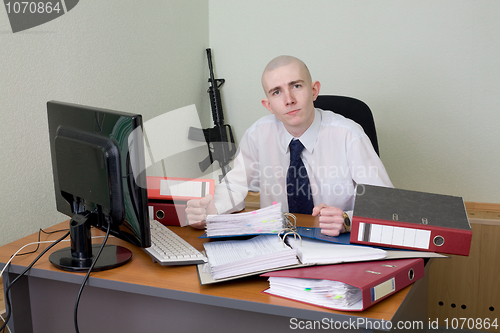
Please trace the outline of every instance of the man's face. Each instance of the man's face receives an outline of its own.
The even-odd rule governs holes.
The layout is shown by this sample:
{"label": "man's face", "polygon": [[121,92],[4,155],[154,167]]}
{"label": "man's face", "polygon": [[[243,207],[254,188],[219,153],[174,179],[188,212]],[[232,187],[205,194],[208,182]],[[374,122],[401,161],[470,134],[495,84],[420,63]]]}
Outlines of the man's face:
{"label": "man's face", "polygon": [[319,82],[311,82],[310,78],[306,71],[300,63],[296,62],[291,63],[264,73],[262,81],[267,98],[262,100],[262,104],[282,122],[287,130],[293,135],[297,137],[301,136],[313,122],[314,118],[314,107],[313,102],[319,93],[320,86]]}

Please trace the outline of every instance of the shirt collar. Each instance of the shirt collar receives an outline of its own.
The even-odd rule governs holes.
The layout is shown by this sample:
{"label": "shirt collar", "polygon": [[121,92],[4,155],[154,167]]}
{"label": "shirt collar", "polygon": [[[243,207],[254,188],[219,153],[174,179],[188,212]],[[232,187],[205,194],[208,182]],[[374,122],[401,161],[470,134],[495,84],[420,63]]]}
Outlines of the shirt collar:
{"label": "shirt collar", "polygon": [[[316,144],[321,123],[321,114],[318,109],[315,109],[315,116],[313,122],[305,132],[300,137],[294,139],[299,139],[309,153],[312,153]],[[295,138],[285,129],[283,125],[283,135],[281,139],[282,146],[284,150],[284,154],[288,152],[288,148],[290,141]]]}

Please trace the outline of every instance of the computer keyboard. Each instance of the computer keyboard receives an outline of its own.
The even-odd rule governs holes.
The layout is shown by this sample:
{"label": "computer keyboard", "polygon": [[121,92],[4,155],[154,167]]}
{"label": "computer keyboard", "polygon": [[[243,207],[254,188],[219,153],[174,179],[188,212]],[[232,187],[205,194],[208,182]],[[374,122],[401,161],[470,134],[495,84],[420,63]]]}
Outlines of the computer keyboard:
{"label": "computer keyboard", "polygon": [[144,249],[153,259],[154,262],[157,262],[162,265],[190,265],[203,263],[207,262],[207,258],[199,251],[197,250],[183,239],[161,223],[155,220],[150,221],[151,238],[152,246]]}

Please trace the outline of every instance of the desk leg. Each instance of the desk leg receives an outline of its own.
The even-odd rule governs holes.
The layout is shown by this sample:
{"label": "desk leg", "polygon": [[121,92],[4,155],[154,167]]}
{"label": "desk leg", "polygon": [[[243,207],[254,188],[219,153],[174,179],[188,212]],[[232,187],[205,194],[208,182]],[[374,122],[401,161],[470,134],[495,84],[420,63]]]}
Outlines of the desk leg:
{"label": "desk leg", "polygon": [[[9,294],[12,307],[11,308],[12,314],[9,323],[9,327],[12,333],[19,332],[33,332],[32,324],[31,307],[28,277],[23,275],[11,288]],[[8,273],[4,273],[3,279],[4,283],[4,291],[9,283],[19,276],[16,274]]]}

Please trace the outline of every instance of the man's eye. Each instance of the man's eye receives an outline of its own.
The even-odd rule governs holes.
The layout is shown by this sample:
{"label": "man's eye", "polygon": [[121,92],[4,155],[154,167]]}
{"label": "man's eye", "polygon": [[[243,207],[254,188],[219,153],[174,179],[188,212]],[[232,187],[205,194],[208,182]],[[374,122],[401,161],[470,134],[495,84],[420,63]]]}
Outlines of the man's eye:
{"label": "man's eye", "polygon": [[276,96],[280,94],[280,92],[281,91],[277,90],[273,92],[272,95]]}
{"label": "man's eye", "polygon": [[301,86],[301,84],[296,84],[295,83],[294,88],[300,88]]}

